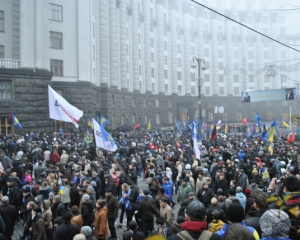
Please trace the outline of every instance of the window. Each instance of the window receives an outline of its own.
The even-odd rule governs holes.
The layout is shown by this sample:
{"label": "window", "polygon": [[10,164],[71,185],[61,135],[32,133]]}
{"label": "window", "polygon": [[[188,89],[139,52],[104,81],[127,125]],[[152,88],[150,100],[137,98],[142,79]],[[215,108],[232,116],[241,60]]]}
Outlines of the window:
{"label": "window", "polygon": [[253,59],[253,51],[249,51],[248,53],[248,57],[249,59]]}
{"label": "window", "polygon": [[164,36],[167,36],[168,32],[167,27],[164,27]]}
{"label": "window", "polygon": [[238,51],[233,51],[233,58],[238,58]]}
{"label": "window", "polygon": [[6,117],[2,116],[1,116],[0,119],[0,131],[1,133],[6,135],[10,133],[11,131],[11,126],[10,121],[7,115]]}
{"label": "window", "polygon": [[180,67],[181,67],[181,58],[178,58],[177,61],[177,66]]}
{"label": "window", "polygon": [[4,32],[4,11],[0,11],[0,32]]}
{"label": "window", "polygon": [[224,69],[223,62],[219,62],[219,70],[223,70]]}
{"label": "window", "polygon": [[50,70],[53,74],[53,76],[63,76],[63,61],[61,60],[52,60],[51,58],[50,63]]}
{"label": "window", "polygon": [[206,70],[207,69],[209,69],[210,63],[209,61],[205,61]]}
{"label": "window", "polygon": [[49,7],[49,14],[50,14],[49,18],[50,20],[59,21],[63,21],[63,7],[61,5],[51,4],[50,2]]}
{"label": "window", "polygon": [[164,78],[167,79],[168,79],[168,70],[164,70]]}
{"label": "window", "polygon": [[159,125],[160,123],[160,115],[158,114],[156,114],[156,124]]}
{"label": "window", "polygon": [[151,31],[152,33],[154,30],[154,25],[152,21],[150,25]]}
{"label": "window", "polygon": [[219,50],[218,53],[219,58],[223,58],[223,51],[221,50]]}
{"label": "window", "polygon": [[153,8],[150,8],[150,17],[153,18],[154,16],[153,12]]}
{"label": "window", "polygon": [[224,95],[224,87],[219,87],[219,95]]}
{"label": "window", "polygon": [[210,93],[210,87],[205,87],[205,95],[209,95]]}
{"label": "window", "polygon": [[219,82],[224,82],[224,76],[223,75],[219,75]]}
{"label": "window", "polygon": [[248,23],[252,23],[252,16],[247,16],[246,22]]}
{"label": "window", "polygon": [[164,21],[165,22],[167,22],[167,18],[166,13],[163,13]]}
{"label": "window", "polygon": [[165,63],[166,66],[168,63],[168,57],[166,56],[164,57]]}
{"label": "window", "polygon": [[178,85],[178,94],[181,94],[182,92],[182,86],[180,85]]}
{"label": "window", "polygon": [[132,107],[136,107],[136,98],[132,98]]}
{"label": "window", "polygon": [[164,42],[164,50],[167,51],[168,49],[167,42]]}
{"label": "window", "polygon": [[234,87],[234,95],[239,95],[239,87]]}
{"label": "window", "polygon": [[209,57],[209,49],[205,48],[204,49],[204,55],[205,57]]}
{"label": "window", "polygon": [[195,95],[196,93],[196,88],[194,86],[191,90],[191,94]]}
{"label": "window", "polygon": [[152,83],[152,91],[155,92],[155,83]]}
{"label": "window", "polygon": [[239,81],[239,75],[234,75],[234,82],[238,83]]}
{"label": "window", "polygon": [[50,31],[50,48],[61,49],[63,49],[63,34],[59,32],[56,32]]}
{"label": "window", "polygon": [[268,59],[269,57],[269,52],[265,51],[264,54],[264,59]]}
{"label": "window", "polygon": [[181,53],[181,47],[178,43],[177,48],[177,53]]}
{"label": "window", "polygon": [[151,53],[151,62],[154,62],[154,53]]}
{"label": "window", "polygon": [[238,63],[234,63],[234,70],[237,71],[239,70],[239,66]]}
{"label": "window", "polygon": [[181,80],[181,72],[177,72],[177,80]]}
{"label": "window", "polygon": [[205,36],[203,40],[204,44],[209,44],[210,43],[210,39],[208,36],[206,38]]}
{"label": "window", "polygon": [[180,26],[180,17],[179,19],[177,16],[176,21],[177,26]]}
{"label": "window", "polygon": [[[4,46],[2,45],[0,45],[0,58],[4,58]],[[1,66],[0,65],[0,67],[1,67]]]}
{"label": "window", "polygon": [[249,75],[249,82],[254,82],[254,75]]}
{"label": "window", "polygon": [[151,75],[153,79],[155,77],[154,68],[151,68]]}
{"label": "window", "polygon": [[254,64],[253,63],[249,63],[248,65],[249,67],[249,71],[254,71]]}
{"label": "window", "polygon": [[237,119],[235,120],[241,120],[242,119],[242,115],[241,112],[236,112],[236,117]]}
{"label": "window", "polygon": [[209,78],[209,74],[205,74],[204,77],[205,80],[203,81],[208,82],[210,81]]}
{"label": "window", "polygon": [[0,83],[0,99],[12,99],[12,83],[11,81],[7,81],[1,80]]}
{"label": "window", "polygon": [[160,105],[160,101],[157,99],[156,98],[155,105],[157,107],[161,106]]}
{"label": "window", "polygon": [[141,49],[137,50],[139,51],[139,59],[141,59]]}
{"label": "window", "polygon": [[195,73],[191,73],[191,81],[195,81]]}

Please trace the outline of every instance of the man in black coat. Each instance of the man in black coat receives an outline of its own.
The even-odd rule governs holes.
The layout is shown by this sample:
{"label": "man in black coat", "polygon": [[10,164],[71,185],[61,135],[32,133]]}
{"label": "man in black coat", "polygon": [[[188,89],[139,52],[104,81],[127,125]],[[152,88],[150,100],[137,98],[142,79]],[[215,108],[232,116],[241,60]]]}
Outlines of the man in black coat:
{"label": "man in black coat", "polygon": [[69,212],[65,212],[63,216],[64,223],[63,224],[58,226],[54,229],[53,236],[53,240],[59,239],[66,240],[73,239],[75,235],[80,233],[80,230],[78,226],[70,223],[72,216],[73,215]]}
{"label": "man in black coat", "polygon": [[29,187],[24,187],[22,191],[23,198],[22,199],[21,209],[20,213],[23,220],[24,221],[26,221],[31,214],[31,212],[28,212],[27,206],[28,202],[32,201],[35,202],[35,199],[31,192],[31,188]]}
{"label": "man in black coat", "polygon": [[145,235],[145,237],[148,237],[150,235],[154,228],[154,215],[156,215],[156,217],[159,217],[160,215],[159,211],[156,206],[155,201],[151,198],[153,197],[149,197],[149,193],[150,193],[149,189],[145,188],[143,191],[144,195],[143,199],[139,202],[138,213],[138,219],[142,224],[142,229]]}
{"label": "man in black coat", "polygon": [[117,189],[115,184],[113,180],[110,176],[111,175],[106,174],[104,178],[105,178],[105,185],[103,194],[105,197],[105,194],[107,191],[109,189],[113,191],[113,194],[116,198],[117,194]]}
{"label": "man in black coat", "polygon": [[224,222],[226,222],[226,217],[224,212],[221,208],[217,203],[219,202],[217,200],[214,196],[211,200],[211,205],[206,210],[206,217],[207,217],[206,219],[207,223],[211,223],[213,219],[213,213],[216,209],[217,210],[221,213],[221,220]]}
{"label": "man in black coat", "polygon": [[52,211],[52,220],[56,219],[58,217],[62,217],[66,211],[65,205],[64,205],[61,201],[60,195],[57,195],[53,197],[52,204],[53,202]]}
{"label": "man in black coat", "polygon": [[70,209],[73,206],[79,206],[81,198],[79,192],[79,191],[76,186],[74,182],[72,180],[70,183],[71,190],[70,188]]}
{"label": "man in black coat", "polygon": [[20,192],[19,188],[15,182],[15,179],[11,177],[9,179],[8,177],[7,183],[2,190],[3,195],[8,197],[11,205],[13,205],[17,207],[19,206],[19,200],[18,202]]}
{"label": "man in black coat", "polygon": [[[139,195],[139,188],[135,185],[131,183],[128,183],[128,184],[130,187],[131,191],[129,195],[125,195],[126,198],[130,200],[131,208],[131,209],[127,217],[127,222],[128,224],[131,220],[132,222],[133,215],[135,214],[136,208],[136,201]],[[136,218],[137,220],[137,215]]]}
{"label": "man in black coat", "polygon": [[204,182],[201,189],[200,188],[197,194],[197,199],[205,205],[206,208],[209,204],[210,204],[211,200],[214,196],[212,189],[209,188],[207,183],[205,182]]}
{"label": "man in black coat", "polygon": [[228,196],[228,183],[225,178],[225,174],[224,173],[220,173],[219,178],[220,179],[217,179],[215,183],[215,187],[214,190],[216,194],[217,192],[217,191],[219,188],[223,190],[223,194],[224,196]]}
{"label": "man in black coat", "polygon": [[106,195],[107,211],[108,224],[111,235],[111,239],[117,239],[117,236],[115,226],[115,220],[116,220],[118,216],[118,212],[119,206],[118,201],[116,197],[112,195],[113,191],[112,189],[107,189]]}
{"label": "man in black coat", "polygon": [[18,217],[18,214],[17,209],[14,205],[10,205],[9,203],[9,199],[7,196],[3,196],[1,200],[2,201],[2,205],[0,208],[0,215],[5,223],[6,229],[5,235],[8,240],[11,240],[14,230],[14,226],[16,221]]}

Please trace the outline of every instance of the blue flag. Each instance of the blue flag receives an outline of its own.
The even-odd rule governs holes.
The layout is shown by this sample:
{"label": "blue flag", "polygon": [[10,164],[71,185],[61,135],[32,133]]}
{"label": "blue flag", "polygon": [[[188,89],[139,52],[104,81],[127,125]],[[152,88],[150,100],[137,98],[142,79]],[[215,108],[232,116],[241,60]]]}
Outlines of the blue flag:
{"label": "blue flag", "polygon": [[21,124],[18,119],[17,119],[13,113],[10,113],[9,116],[11,119],[12,124],[16,126],[17,128],[22,129],[23,128]]}

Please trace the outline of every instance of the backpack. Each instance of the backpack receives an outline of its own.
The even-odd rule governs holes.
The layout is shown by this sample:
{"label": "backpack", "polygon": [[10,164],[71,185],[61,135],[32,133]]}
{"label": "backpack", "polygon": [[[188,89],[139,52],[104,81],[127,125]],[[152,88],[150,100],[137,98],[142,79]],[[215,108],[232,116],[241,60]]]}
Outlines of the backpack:
{"label": "backpack", "polygon": [[[182,231],[177,234],[182,240],[196,240],[186,231]],[[213,233],[207,230],[204,230],[199,237],[198,240],[209,240],[211,237]]]}
{"label": "backpack", "polygon": [[232,202],[233,203],[241,204],[238,198],[230,197],[227,198],[230,199]]}

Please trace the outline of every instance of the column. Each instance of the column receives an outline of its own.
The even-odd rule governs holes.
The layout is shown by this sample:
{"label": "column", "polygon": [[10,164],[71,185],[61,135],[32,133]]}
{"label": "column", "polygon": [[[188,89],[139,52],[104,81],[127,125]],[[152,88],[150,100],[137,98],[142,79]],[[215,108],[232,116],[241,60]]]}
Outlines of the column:
{"label": "column", "polygon": [[12,59],[15,59],[19,60],[20,58],[20,1],[16,0],[12,0]]}
{"label": "column", "polygon": [[133,80],[132,85],[133,83],[133,91],[136,92],[140,92],[140,81],[139,76],[140,78],[139,71],[139,41],[138,37],[139,37],[138,29],[139,13],[138,4],[138,0],[132,0],[132,5],[131,3],[132,9],[132,66]]}
{"label": "column", "polygon": [[164,56],[165,58],[164,51],[164,27],[165,25],[163,13],[164,5],[164,0],[158,0],[157,3],[157,52],[156,50],[157,54],[158,63],[157,68],[158,66],[158,72],[157,70],[158,75],[156,79],[156,83],[158,84],[158,92],[163,94],[164,92]]}
{"label": "column", "polygon": [[[22,0],[24,1],[20,1],[20,61],[21,59],[20,67],[33,68],[35,67],[34,48],[35,50],[34,37],[34,14],[32,14],[34,11],[34,2],[30,0]],[[50,69],[50,64],[49,62],[48,69]]]}
{"label": "column", "polygon": [[109,68],[109,63],[108,54],[109,44],[108,39],[109,35],[108,30],[108,13],[107,8],[108,10],[107,1],[105,0],[99,0],[99,58],[100,82],[100,86],[108,86]]}
{"label": "column", "polygon": [[127,18],[127,7],[126,0],[121,0],[119,4],[119,32],[120,42],[119,40],[120,55],[119,59],[120,63],[120,72],[121,90],[128,90],[128,77],[127,79],[128,71],[128,43],[128,37],[127,33],[128,29],[127,23],[128,25]]}
{"label": "column", "polygon": [[110,87],[115,88],[119,87],[118,86],[118,38],[117,19],[117,15],[116,0],[110,0],[109,3],[109,53],[110,73]]}
{"label": "column", "polygon": [[[248,66],[249,62],[247,58],[248,55],[247,36],[249,33],[249,32],[246,28],[242,27],[241,28],[241,56],[240,63],[242,71],[242,79],[241,83],[242,89],[241,87],[242,92],[248,89],[247,81],[248,77],[247,78],[248,72]],[[245,60],[247,61],[244,61]]]}
{"label": "column", "polygon": [[234,95],[233,88],[233,61],[232,63],[233,55],[232,57],[233,53],[232,46],[233,48],[232,37],[232,26],[231,21],[229,21],[225,20],[226,36],[226,56],[223,57],[226,59],[226,68],[228,69],[225,69],[226,73],[225,87],[227,84],[227,95],[230,94]]}
{"label": "column", "polygon": [[177,31],[180,29],[177,29],[176,16],[176,5],[174,2],[170,2],[170,26],[171,24],[170,33],[170,48],[171,68],[171,72],[169,73],[169,77],[171,77],[171,90],[172,94],[178,94],[177,72]]}
{"label": "column", "polygon": [[150,52],[151,46],[150,33],[151,29],[151,25],[150,8],[149,1],[143,1],[143,5],[144,23],[144,44],[143,48],[144,52],[144,73],[145,79],[144,77],[145,90],[146,93],[150,93],[152,92],[151,79],[151,50]]}
{"label": "column", "polygon": [[[279,51],[280,47],[281,46],[273,41],[271,43],[270,49],[269,47],[270,62],[278,61],[280,57]],[[271,27],[270,28],[271,32],[270,36],[277,36],[281,35],[279,33],[278,15],[277,13],[273,13],[271,16],[271,24],[270,22]],[[281,86],[281,82],[280,69],[277,68],[276,71],[277,71],[276,76],[270,79],[270,88],[273,89],[279,89],[283,86]]]}
{"label": "column", "polygon": [[191,95],[191,81],[190,77],[191,71],[191,57],[192,57],[190,53],[190,25],[189,20],[190,22],[189,13],[189,5],[185,5],[187,4],[183,5],[183,18],[184,38],[184,44],[183,48],[184,54],[184,66],[183,70],[184,72],[182,73],[183,79],[182,81],[184,86],[184,91],[185,95]]}
{"label": "column", "polygon": [[211,16],[211,30],[212,36],[211,40],[212,52],[212,65],[211,63],[212,69],[211,68],[212,76],[212,81],[211,81],[213,89],[213,94],[219,95],[219,80],[218,53],[218,49],[217,30],[217,22],[215,18],[216,17],[213,13]]}

